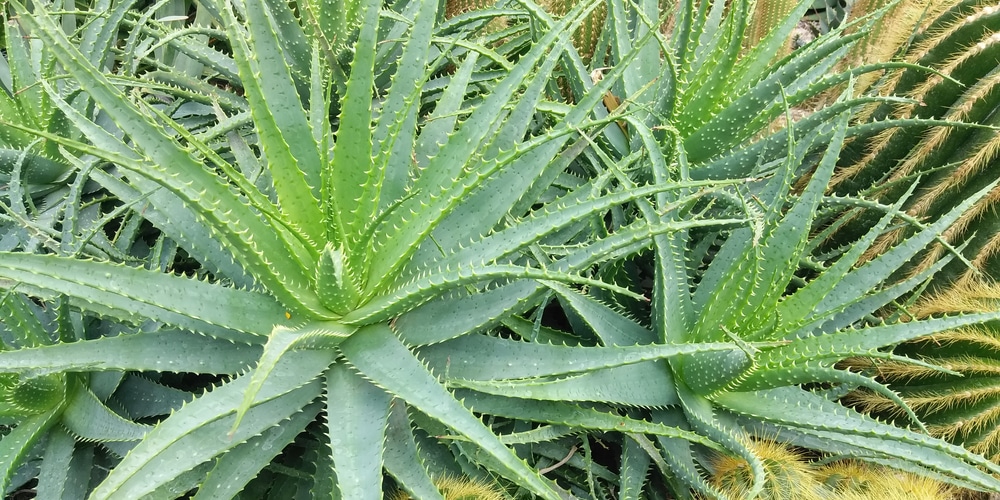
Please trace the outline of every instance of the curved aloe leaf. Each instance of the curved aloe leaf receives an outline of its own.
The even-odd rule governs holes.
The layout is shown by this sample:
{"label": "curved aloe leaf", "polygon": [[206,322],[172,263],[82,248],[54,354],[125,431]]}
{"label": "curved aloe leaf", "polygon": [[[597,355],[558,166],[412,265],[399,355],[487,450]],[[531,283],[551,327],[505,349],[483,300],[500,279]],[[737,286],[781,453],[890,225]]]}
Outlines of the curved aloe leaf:
{"label": "curved aloe leaf", "polygon": [[186,278],[119,265],[45,255],[4,252],[0,254],[0,285],[8,289],[15,286],[23,290],[32,290],[41,296],[65,295],[78,304],[84,304],[86,308],[131,321],[144,317],[222,338],[248,343],[260,343],[258,336],[269,334],[273,325],[285,322],[283,307],[268,296],[248,291],[243,291]]}
{"label": "curved aloe leaf", "polygon": [[[332,362],[329,352],[301,351],[284,356],[258,393],[242,423],[235,433],[228,434],[236,417],[235,412],[250,381],[250,377],[241,377],[232,382],[221,386],[189,403],[154,428],[93,491],[91,498],[100,499],[123,498],[137,498],[153,492],[193,466],[216,457],[301,411],[320,394],[322,387],[319,381],[314,379]],[[181,461],[174,457],[185,457]]]}
{"label": "curved aloe leaf", "polygon": [[129,371],[183,372],[214,374],[228,374],[243,371],[260,356],[261,350],[259,346],[232,342],[180,331],[158,331],[106,337],[72,343],[64,343],[12,350],[0,351],[0,366],[3,371],[33,370],[54,372],[120,370]]}
{"label": "curved aloe leaf", "polygon": [[508,448],[476,417],[456,400],[392,333],[388,326],[378,325],[363,329],[339,345],[349,362],[384,390],[403,399],[426,414],[472,440],[498,461],[508,476],[541,497],[555,499],[560,498],[553,485],[545,481]]}

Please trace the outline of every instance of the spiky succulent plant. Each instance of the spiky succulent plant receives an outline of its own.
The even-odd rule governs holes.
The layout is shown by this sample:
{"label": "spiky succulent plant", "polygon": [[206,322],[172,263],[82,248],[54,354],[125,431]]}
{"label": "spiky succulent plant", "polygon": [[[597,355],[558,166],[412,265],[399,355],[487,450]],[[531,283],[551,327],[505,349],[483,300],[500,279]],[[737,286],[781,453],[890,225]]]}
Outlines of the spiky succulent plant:
{"label": "spiky succulent plant", "polygon": [[[80,135],[69,137],[13,121],[4,124],[59,145],[81,180],[93,180],[126,207],[121,210],[156,227],[155,240],[174,243],[193,262],[184,275],[167,266],[150,269],[54,251],[0,253],[0,285],[47,307],[64,307],[133,327],[120,334],[0,351],[0,368],[34,391],[34,372],[82,374],[176,372],[209,375],[213,388],[178,405],[102,466],[109,470],[81,487],[65,474],[44,479],[94,499],[192,495],[196,498],[290,498],[296,495],[378,498],[389,481],[416,498],[443,498],[433,477],[494,475],[541,498],[597,497],[613,491],[628,499],[667,485],[676,494],[727,497],[701,473],[710,451],[741,457],[748,465],[751,497],[767,482],[760,459],[744,438],[746,429],[813,448],[879,462],[984,490],[1000,490],[1000,468],[958,446],[854,413],[833,401],[845,389],[865,386],[901,402],[875,380],[834,366],[846,356],[890,357],[877,349],[920,335],[999,318],[993,312],[893,324],[869,324],[870,314],[914,287],[929,273],[897,283],[891,275],[983,195],[982,191],[863,267],[859,256],[901,214],[900,203],[870,204],[885,215],[834,262],[815,263],[813,226],[844,137],[866,129],[848,127],[846,112],[866,102],[846,99],[774,136],[763,132],[787,107],[852,76],[823,77],[859,36],[838,33],[771,65],[801,6],[752,52],[741,50],[751,2],[701,9],[698,2],[681,2],[674,32],[660,33],[656,1],[608,4],[612,68],[596,84],[568,36],[597,5],[581,2],[557,20],[529,0],[509,12],[518,22],[502,34],[475,39],[475,15],[441,23],[435,2],[350,2],[330,18],[319,0],[290,5],[278,0],[218,0],[200,3],[217,22],[217,48],[205,58],[238,70],[224,79],[242,95],[230,110],[196,77],[183,90],[212,105],[211,125],[193,134],[182,110],[151,101],[143,75],[123,78],[93,61],[88,46],[60,28],[51,5],[11,1],[22,23],[78,85],[63,89],[44,78],[38,84]],[[56,426],[17,426],[19,440],[2,440],[14,453],[3,483],[33,475],[33,459],[49,451],[29,446]],[[164,346],[200,341],[225,368],[207,368],[186,350]],[[611,89],[626,99],[614,117],[598,106]],[[574,94],[569,105],[552,86],[557,66]],[[90,29],[113,34],[129,16],[124,13]],[[816,168],[804,191],[791,188],[798,174]],[[83,446],[59,448],[73,463]],[[604,467],[601,448],[617,456],[613,467]],[[57,397],[41,405],[62,417]],[[40,400],[12,396],[23,406]]]}
{"label": "spiky succulent plant", "polygon": [[[238,72],[231,84],[241,86],[249,117],[217,109],[217,129],[233,133],[194,135],[181,123],[182,112],[147,102],[142,79],[120,79],[93,61],[59,26],[46,4],[12,2],[20,23],[46,46],[78,86],[63,90],[46,79],[38,84],[85,140],[15,122],[5,124],[60,146],[81,177],[98,183],[203,266],[204,280],[67,254],[0,253],[0,283],[4,288],[132,325],[163,325],[215,349],[215,358],[230,368],[208,370],[181,345],[164,348],[160,328],[140,328],[124,337],[99,337],[48,346],[25,346],[0,353],[2,369],[25,378],[34,370],[98,374],[109,371],[216,373],[217,387],[186,402],[128,446],[93,484],[76,485],[66,476],[45,479],[95,498],[132,498],[197,491],[197,497],[232,497],[269,471],[290,467],[277,456],[286,445],[307,449],[303,470],[267,493],[279,499],[298,489],[353,498],[379,497],[384,469],[404,489],[421,498],[440,497],[430,475],[480,465],[545,498],[558,498],[560,488],[526,463],[443,385],[449,369],[431,371],[421,346],[432,345],[459,366],[489,343],[492,361],[529,369],[531,378],[555,377],[695,352],[739,349],[731,344],[563,347],[479,335],[515,312],[530,310],[546,290],[581,285],[629,292],[585,275],[595,264],[649,247],[650,236],[687,227],[737,224],[741,218],[697,219],[667,223],[638,220],[607,233],[601,221],[611,208],[659,191],[681,191],[677,205],[690,204],[721,183],[692,181],[625,190],[613,187],[610,175],[582,179],[560,176],[586,145],[565,146],[592,124],[591,111],[627,63],[552,120],[536,114],[559,55],[571,47],[562,37],[594,6],[581,4],[550,29],[514,63],[495,59],[496,52],[469,43],[441,44],[434,38],[438,7],[432,2],[398,3],[389,15],[378,1],[359,5],[361,24],[347,80],[341,80],[316,37],[335,40],[339,25],[311,15],[322,3],[303,5],[312,40],[284,1],[203,2],[215,18]],[[16,451],[2,478],[5,488],[17,473],[31,475],[32,444],[52,427],[21,425],[5,445]],[[680,428],[637,421],[626,428],[713,445],[707,438]],[[600,413],[586,417],[570,406],[556,409],[555,418],[593,427],[613,417]],[[390,67],[392,84],[374,97],[371,90]],[[114,34],[125,15],[93,29]],[[431,438],[445,434],[463,436],[459,442]],[[450,59],[459,65],[452,75],[443,64]],[[239,367],[256,362],[254,369],[241,375]],[[104,352],[100,361],[83,353]]]}
{"label": "spiky succulent plant", "polygon": [[[749,462],[756,477],[749,494],[759,493],[764,486],[764,470],[760,460],[740,437],[745,429],[777,436],[801,446],[883,462],[918,474],[939,474],[963,485],[995,490],[994,478],[959,464],[964,461],[991,468],[984,459],[921,433],[889,426],[842,407],[834,401],[839,390],[865,386],[902,406],[901,399],[873,379],[835,367],[837,362],[856,353],[875,358],[890,356],[877,349],[930,332],[946,330],[954,323],[980,323],[995,317],[997,313],[930,319],[923,322],[868,324],[869,315],[920,283],[930,272],[896,284],[891,278],[895,271],[935,238],[985,191],[880,257],[861,266],[859,258],[899,213],[899,205],[885,207],[886,215],[846,253],[833,263],[817,266],[811,258],[813,222],[847,126],[843,124],[805,190],[798,196],[789,195],[792,175],[810,145],[797,145],[776,177],[737,193],[761,212],[751,226],[719,234],[686,233],[689,239],[670,242],[677,232],[657,243],[655,257],[656,275],[648,336],[666,344],[730,341],[746,349],[726,355],[692,355],[669,360],[670,371],[664,369],[655,385],[673,387],[674,395],[659,402],[669,409],[651,412],[651,418],[672,422],[681,420]],[[660,438],[661,455],[656,456],[681,489],[689,487],[716,499],[725,495],[701,479],[696,472],[700,458],[696,446]],[[607,319],[604,313],[592,312],[587,321],[596,331]],[[779,347],[752,348],[752,342],[779,342]],[[835,387],[831,392],[809,388],[812,382]],[[808,266],[805,274],[799,274],[799,266]],[[625,397],[613,402],[630,403]]]}

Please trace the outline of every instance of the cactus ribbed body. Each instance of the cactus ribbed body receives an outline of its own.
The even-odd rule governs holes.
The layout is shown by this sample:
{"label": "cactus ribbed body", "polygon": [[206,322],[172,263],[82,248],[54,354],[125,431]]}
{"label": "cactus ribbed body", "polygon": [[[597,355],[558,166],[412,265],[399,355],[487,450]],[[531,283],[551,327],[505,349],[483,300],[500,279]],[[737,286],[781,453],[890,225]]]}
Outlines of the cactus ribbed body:
{"label": "cactus ribbed body", "polygon": [[[483,482],[467,478],[443,477],[434,481],[435,485],[439,490],[445,500],[501,500],[506,497],[500,493],[496,487]],[[410,500],[411,497],[403,491],[398,491],[389,497],[392,500]]]}
{"label": "cactus ribbed body", "polygon": [[[765,471],[766,483],[763,490],[756,498],[760,500],[819,500],[836,498],[842,500],[898,499],[920,500],[944,500],[955,498],[953,489],[935,480],[881,466],[853,460],[843,460],[822,464],[812,461],[804,454],[783,444],[768,440],[755,440],[750,442],[750,446],[761,459]],[[752,480],[752,474],[747,462],[731,457],[718,457],[714,463],[713,483],[731,499],[746,499]]]}
{"label": "cactus ribbed body", "polygon": [[[772,29],[789,16],[799,2],[795,0],[758,0],[755,7],[745,39],[745,47],[750,48],[754,46],[763,39]],[[785,51],[781,52],[787,52],[792,47],[786,46]]]}
{"label": "cactus ribbed body", "polygon": [[[927,425],[932,434],[962,445],[995,461],[1000,461],[1000,325],[992,324],[959,329],[921,338],[896,348],[900,353],[915,356],[951,372],[945,372],[931,367],[891,361],[877,364],[877,373],[890,384]],[[926,297],[908,311],[918,318],[996,310],[1000,305],[1000,286],[979,281],[964,281],[943,292]],[[896,405],[882,396],[866,392],[856,392],[847,399],[863,410],[895,418],[904,418]]]}
{"label": "cactus ribbed body", "polygon": [[[573,34],[572,39],[574,45],[584,60],[588,61],[593,58],[598,39],[604,26],[607,13],[606,6],[602,3],[595,8],[581,24]],[[553,15],[559,17],[564,16],[579,0],[544,0],[539,4]]]}
{"label": "cactus ribbed body", "polygon": [[[923,33],[935,19],[958,2],[954,0],[903,0],[896,2],[884,0],[856,0],[851,7],[849,21],[855,21],[872,14],[883,8],[888,8],[885,14],[877,19],[868,36],[864,37],[852,48],[849,56],[843,61],[843,65],[857,66],[882,61],[891,60],[905,50],[910,39],[915,33]],[[859,76],[854,88],[860,91],[868,88],[878,80],[879,74],[867,74]],[[847,27],[848,31],[854,31],[855,27]]]}
{"label": "cactus ribbed body", "polygon": [[[888,74],[877,89],[880,94],[906,97],[913,100],[912,104],[885,104],[868,112],[870,121],[935,119],[955,123],[977,123],[995,127],[1000,121],[1000,73],[996,69],[1000,60],[1000,10],[985,0],[972,1],[935,3],[935,10],[941,10],[941,4],[955,4],[939,16],[921,25],[914,25],[915,20],[888,16],[882,22],[882,36],[889,40],[898,40],[916,28],[917,34],[902,56],[903,60],[932,68],[946,77],[923,70],[907,69]],[[837,194],[851,194],[867,191],[867,195],[887,202],[898,198],[919,175],[916,193],[903,205],[908,214],[919,220],[933,220],[998,178],[997,162],[1000,157],[1000,138],[993,129],[943,125],[889,129],[856,142],[843,161],[843,167],[831,183]],[[977,269],[996,277],[1000,271],[1000,218],[996,209],[1000,196],[1000,189],[995,189],[944,233],[944,240],[955,245],[970,241],[964,253]],[[878,254],[913,233],[912,225],[889,232],[869,251],[869,257]],[[937,278],[942,285],[958,279],[969,279],[975,272],[956,259]],[[949,251],[946,246],[939,244],[930,249],[911,271],[926,270]],[[854,226],[859,233],[878,214],[872,213]]]}
{"label": "cactus ribbed body", "polygon": [[[750,447],[762,461],[766,477],[766,486],[758,498],[762,500],[785,500],[821,498],[819,494],[822,486],[813,478],[813,473],[804,455],[776,442],[764,440],[751,442]],[[749,490],[753,481],[752,472],[746,461],[730,456],[720,456],[714,462],[713,483],[732,498],[744,498]]]}

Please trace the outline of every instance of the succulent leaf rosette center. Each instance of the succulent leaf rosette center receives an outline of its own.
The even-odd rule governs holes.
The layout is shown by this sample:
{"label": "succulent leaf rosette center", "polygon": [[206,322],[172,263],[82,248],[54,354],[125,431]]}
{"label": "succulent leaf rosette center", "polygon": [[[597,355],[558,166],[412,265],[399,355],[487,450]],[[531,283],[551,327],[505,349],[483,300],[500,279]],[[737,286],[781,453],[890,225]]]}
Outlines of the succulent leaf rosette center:
{"label": "succulent leaf rosette center", "polygon": [[361,295],[360,286],[355,274],[351,268],[342,249],[328,242],[321,253],[316,266],[315,284],[317,294],[322,304],[331,311],[340,315],[345,315],[360,304]]}

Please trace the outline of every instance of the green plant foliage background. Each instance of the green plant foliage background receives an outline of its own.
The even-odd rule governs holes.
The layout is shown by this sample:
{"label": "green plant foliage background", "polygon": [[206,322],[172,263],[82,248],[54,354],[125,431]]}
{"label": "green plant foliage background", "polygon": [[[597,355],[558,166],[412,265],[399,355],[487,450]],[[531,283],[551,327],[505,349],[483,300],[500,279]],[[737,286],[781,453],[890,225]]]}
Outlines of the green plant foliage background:
{"label": "green plant foliage background", "polygon": [[[383,498],[383,493],[441,500],[456,477],[512,498],[749,498],[774,494],[775,472],[760,440],[774,438],[818,458],[853,458],[967,489],[1000,492],[1000,465],[937,436],[876,371],[859,367],[885,362],[952,377],[957,371],[891,351],[896,344],[1000,319],[997,308],[972,308],[920,315],[903,314],[939,271],[967,262],[965,240],[945,237],[993,192],[995,179],[970,184],[962,196],[923,220],[906,211],[921,193],[918,177],[893,182],[884,196],[837,187],[858,142],[916,128],[943,127],[965,134],[994,134],[994,128],[969,117],[875,113],[915,104],[914,93],[861,91],[858,80],[887,71],[959,81],[921,58],[851,66],[845,59],[879,22],[881,11],[850,21],[792,53],[785,43],[813,1],[756,8],[753,2],[680,1],[667,10],[656,1],[504,2],[467,8],[420,1],[245,0],[44,2],[11,0],[7,8],[0,82],[0,291],[0,490],[36,489],[39,498]],[[893,422],[881,421],[840,403],[857,389],[877,396],[895,411]],[[743,465],[739,490],[723,487],[720,456]],[[796,121],[792,112],[831,94],[839,97]]]}

